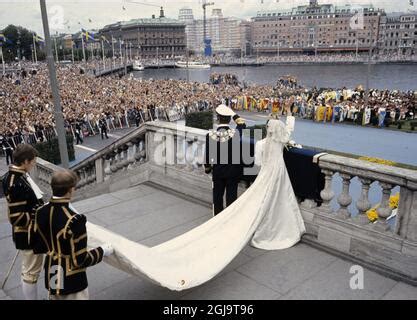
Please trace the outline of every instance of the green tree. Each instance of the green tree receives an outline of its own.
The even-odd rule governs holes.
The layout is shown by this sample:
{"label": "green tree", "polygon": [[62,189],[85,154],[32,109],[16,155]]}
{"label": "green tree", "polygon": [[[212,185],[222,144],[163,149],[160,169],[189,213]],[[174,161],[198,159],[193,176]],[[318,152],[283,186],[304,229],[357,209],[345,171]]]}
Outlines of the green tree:
{"label": "green tree", "polygon": [[[19,57],[19,51],[21,59],[32,60],[33,36],[34,32],[22,27],[13,25],[10,25],[5,28],[3,32],[6,37],[9,41],[9,43],[4,44],[4,52],[5,60],[9,62],[14,61]],[[44,57],[44,55],[40,54],[41,50],[39,44],[36,44],[38,53],[38,57]]]}

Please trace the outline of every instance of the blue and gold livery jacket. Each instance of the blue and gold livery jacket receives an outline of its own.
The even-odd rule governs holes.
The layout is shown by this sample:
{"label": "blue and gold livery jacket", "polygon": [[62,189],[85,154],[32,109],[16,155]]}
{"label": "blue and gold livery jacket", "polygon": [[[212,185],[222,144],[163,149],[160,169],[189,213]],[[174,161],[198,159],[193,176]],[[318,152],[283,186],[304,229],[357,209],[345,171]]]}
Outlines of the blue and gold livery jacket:
{"label": "blue and gold livery jacket", "polygon": [[45,265],[45,286],[51,295],[66,295],[80,292],[88,287],[86,268],[93,266],[101,262],[103,258],[103,249],[100,247],[90,250],[87,248],[88,240],[86,226],[87,220],[85,216],[77,213],[72,209],[69,199],[53,199],[38,210],[36,214],[34,231],[32,236],[34,244],[33,251],[37,254],[46,254]]}
{"label": "blue and gold livery jacket", "polygon": [[32,249],[29,229],[31,228],[36,209],[43,205],[43,201],[37,199],[36,195],[26,178],[26,172],[11,166],[5,176],[2,183],[5,196],[7,201],[8,209],[8,219],[12,226],[13,240],[17,250],[28,250]]}

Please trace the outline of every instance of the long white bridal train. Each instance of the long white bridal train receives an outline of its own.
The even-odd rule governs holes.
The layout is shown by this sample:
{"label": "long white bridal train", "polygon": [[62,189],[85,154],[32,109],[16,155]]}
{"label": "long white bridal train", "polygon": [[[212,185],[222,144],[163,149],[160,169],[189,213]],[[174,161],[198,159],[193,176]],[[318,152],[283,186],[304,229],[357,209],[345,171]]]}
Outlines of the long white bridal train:
{"label": "long white bridal train", "polygon": [[283,145],[289,141],[290,133],[283,122],[276,120],[271,120],[268,125],[268,137],[263,141],[262,168],[254,184],[234,203],[219,215],[200,226],[172,240],[152,248],[141,245],[96,225],[88,223],[89,244],[111,243],[115,249],[115,254],[106,260],[111,265],[134,276],[145,277],[163,287],[177,291],[193,288],[209,281],[221,272],[240,252],[250,241],[253,247],[268,250],[276,250],[290,248],[300,241],[301,237],[305,232],[305,228],[283,159]]}

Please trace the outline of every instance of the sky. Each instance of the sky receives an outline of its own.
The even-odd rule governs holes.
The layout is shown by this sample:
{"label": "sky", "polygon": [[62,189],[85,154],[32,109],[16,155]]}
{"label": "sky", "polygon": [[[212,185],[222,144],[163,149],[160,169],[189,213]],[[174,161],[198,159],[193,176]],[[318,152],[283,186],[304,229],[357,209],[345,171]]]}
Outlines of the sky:
{"label": "sky", "polygon": [[[183,7],[193,8],[195,18],[202,18],[203,12],[201,5],[202,0],[81,0],[46,0],[48,11],[51,33],[69,33],[78,32],[81,28],[90,29],[99,29],[108,24],[116,22],[139,18],[149,18],[154,14],[159,17],[159,6],[163,6],[165,10],[165,15],[170,18],[178,18],[178,10]],[[10,24],[22,26],[43,35],[39,0],[0,0],[0,31]],[[209,0],[216,4],[207,8],[209,17],[213,8],[222,8],[224,16],[231,16],[246,19],[256,15],[258,11],[274,9],[286,9],[300,5],[308,4],[308,0]],[[417,0],[319,0],[319,4],[331,3],[336,5],[349,4],[361,5],[372,4],[376,7],[384,9],[388,12],[397,11],[417,10]],[[131,2],[141,2],[135,4]]]}

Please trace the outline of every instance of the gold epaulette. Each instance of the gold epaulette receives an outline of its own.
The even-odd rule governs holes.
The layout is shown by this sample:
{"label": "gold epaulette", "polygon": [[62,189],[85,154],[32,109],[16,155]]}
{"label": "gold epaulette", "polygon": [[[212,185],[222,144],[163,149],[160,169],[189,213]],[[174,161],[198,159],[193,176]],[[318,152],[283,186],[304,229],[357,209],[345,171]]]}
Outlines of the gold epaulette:
{"label": "gold epaulette", "polygon": [[237,125],[244,125],[245,124],[245,120],[242,118],[237,118],[235,121]]}

